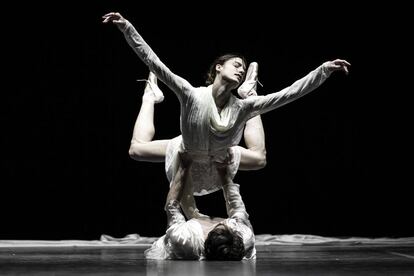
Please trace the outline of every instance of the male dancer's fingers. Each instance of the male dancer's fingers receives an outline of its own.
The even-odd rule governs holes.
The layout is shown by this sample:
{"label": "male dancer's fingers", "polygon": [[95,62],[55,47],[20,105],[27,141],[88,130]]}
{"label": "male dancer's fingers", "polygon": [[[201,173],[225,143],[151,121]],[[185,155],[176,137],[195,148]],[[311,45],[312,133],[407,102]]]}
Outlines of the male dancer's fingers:
{"label": "male dancer's fingers", "polygon": [[228,164],[221,162],[216,161],[214,162],[216,166],[218,169],[222,169],[228,166],[226,165]]}
{"label": "male dancer's fingers", "polygon": [[233,152],[232,148],[228,148],[227,153],[227,158],[226,156],[227,162],[228,166],[229,165],[234,163],[234,150]]}
{"label": "male dancer's fingers", "polygon": [[191,159],[188,153],[189,152],[183,151],[179,150],[181,151],[178,152],[180,160],[183,166],[186,167],[190,166],[192,162],[191,163]]}

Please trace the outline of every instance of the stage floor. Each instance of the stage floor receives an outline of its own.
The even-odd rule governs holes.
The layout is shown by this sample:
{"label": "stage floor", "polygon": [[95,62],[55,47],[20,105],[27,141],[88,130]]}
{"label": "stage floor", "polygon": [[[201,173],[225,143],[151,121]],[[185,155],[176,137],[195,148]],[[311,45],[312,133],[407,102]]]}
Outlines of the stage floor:
{"label": "stage floor", "polygon": [[149,245],[100,246],[42,247],[31,246],[7,247],[0,247],[0,275],[78,275],[82,274],[103,275],[239,275],[247,275],[414,275],[414,244],[358,245],[257,245],[257,259],[253,261],[230,262],[194,261],[161,261],[145,260],[143,253]]}

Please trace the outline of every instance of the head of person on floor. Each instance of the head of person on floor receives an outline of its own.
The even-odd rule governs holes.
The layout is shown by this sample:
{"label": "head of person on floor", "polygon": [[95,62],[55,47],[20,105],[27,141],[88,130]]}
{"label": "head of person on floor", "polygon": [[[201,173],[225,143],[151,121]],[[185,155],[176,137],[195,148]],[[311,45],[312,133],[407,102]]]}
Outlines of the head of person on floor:
{"label": "head of person on floor", "polygon": [[207,260],[234,261],[238,261],[243,259],[246,254],[242,234],[229,225],[227,219],[223,222],[216,225],[209,233],[205,241],[204,246],[204,255]]}
{"label": "head of person on floor", "polygon": [[210,85],[217,81],[223,82],[227,82],[233,86],[232,89],[236,88],[243,82],[245,78],[246,68],[247,63],[245,57],[239,54],[230,53],[222,55],[215,59],[210,66],[207,74],[206,85]]}

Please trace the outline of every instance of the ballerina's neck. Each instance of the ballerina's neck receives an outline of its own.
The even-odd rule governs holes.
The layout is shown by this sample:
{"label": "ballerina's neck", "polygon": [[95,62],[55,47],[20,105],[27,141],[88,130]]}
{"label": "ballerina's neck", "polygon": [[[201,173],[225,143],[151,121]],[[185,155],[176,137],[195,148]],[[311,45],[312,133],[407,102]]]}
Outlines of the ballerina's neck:
{"label": "ballerina's neck", "polygon": [[221,111],[227,104],[231,95],[231,90],[225,89],[224,88],[214,89],[214,87],[213,86],[212,95],[219,114]]}

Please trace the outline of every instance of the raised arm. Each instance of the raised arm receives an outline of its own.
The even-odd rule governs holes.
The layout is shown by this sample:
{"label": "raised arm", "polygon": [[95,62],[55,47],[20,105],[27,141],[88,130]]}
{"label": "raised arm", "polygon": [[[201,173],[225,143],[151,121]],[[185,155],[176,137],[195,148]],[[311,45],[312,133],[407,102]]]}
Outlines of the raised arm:
{"label": "raised arm", "polygon": [[115,12],[111,12],[103,16],[103,23],[107,23],[111,22],[117,26],[119,30],[123,33],[128,43],[138,56],[160,80],[166,84],[170,89],[174,91],[180,100],[189,93],[191,86],[189,82],[173,73],[170,70],[158,57],[136,30],[132,24],[119,13]]}
{"label": "raised arm", "polygon": [[262,96],[255,96],[249,97],[244,100],[248,109],[252,112],[249,117],[251,117],[268,112],[281,106],[291,102],[303,96],[319,87],[334,71],[343,71],[348,75],[348,67],[351,65],[346,60],[336,59],[337,60],[325,62],[321,65],[302,78],[296,81],[291,85],[280,91]]}

